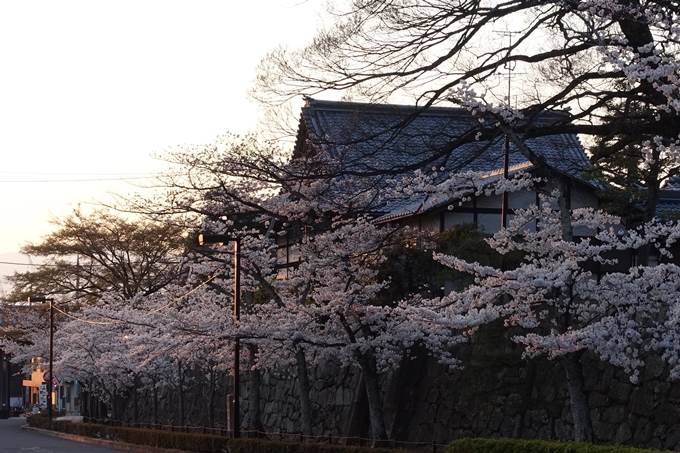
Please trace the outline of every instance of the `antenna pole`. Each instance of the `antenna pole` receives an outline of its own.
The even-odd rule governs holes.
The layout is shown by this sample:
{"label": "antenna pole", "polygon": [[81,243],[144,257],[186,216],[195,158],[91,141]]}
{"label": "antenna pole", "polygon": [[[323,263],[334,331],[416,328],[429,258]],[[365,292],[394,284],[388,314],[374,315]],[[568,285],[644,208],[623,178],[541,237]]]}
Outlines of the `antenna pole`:
{"label": "antenna pole", "polygon": [[[503,175],[504,179],[507,179],[509,174],[509,148],[510,144],[507,132],[504,137],[504,144]],[[501,221],[501,229],[505,229],[507,226],[508,200],[508,194],[505,190],[502,194]],[[507,102],[509,108],[511,103],[511,76],[514,68],[509,60],[505,65],[508,71]],[[517,32],[508,32],[503,33],[509,37],[508,55],[509,57],[512,50],[512,38],[513,34],[517,34]]]}

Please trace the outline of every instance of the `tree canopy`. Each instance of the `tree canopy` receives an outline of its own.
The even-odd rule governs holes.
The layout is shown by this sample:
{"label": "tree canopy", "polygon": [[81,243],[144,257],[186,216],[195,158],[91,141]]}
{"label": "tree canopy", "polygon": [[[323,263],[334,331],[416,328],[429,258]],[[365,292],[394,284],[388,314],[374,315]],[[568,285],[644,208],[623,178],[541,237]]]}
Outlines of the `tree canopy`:
{"label": "tree canopy", "polygon": [[[680,128],[680,73],[676,56],[680,37],[677,25],[680,3],[673,1],[643,0],[513,0],[505,1],[453,0],[351,0],[334,4],[328,26],[321,28],[310,44],[301,49],[277,48],[262,61],[252,96],[266,103],[276,104],[296,96],[341,92],[347,97],[373,101],[400,100],[415,101],[423,109],[433,105],[454,103],[467,108],[481,120],[458,140],[419,157],[423,163],[431,162],[433,155],[448,156],[463,142],[498,137],[512,130],[519,139],[563,133],[581,134],[591,146],[595,163],[635,145],[643,164],[653,167],[643,182],[649,188],[646,221],[653,217],[661,181],[675,173],[653,168],[663,161],[677,169],[678,132]],[[541,111],[564,110],[570,113],[551,122],[540,122]],[[512,69],[518,81],[508,94],[508,83],[502,78]],[[392,171],[404,171],[396,164]]]}
{"label": "tree canopy", "polygon": [[15,274],[7,278],[13,289],[6,299],[11,302],[24,301],[28,295],[70,295],[80,299],[97,300],[106,292],[116,292],[124,299],[129,299],[137,295],[149,295],[166,286],[177,278],[181,257],[185,249],[185,230],[175,225],[122,217],[105,210],[97,210],[87,214],[76,208],[67,218],[52,220],[57,230],[45,236],[40,243],[28,243],[21,248],[21,252],[30,256],[45,258],[45,262],[35,270]]}

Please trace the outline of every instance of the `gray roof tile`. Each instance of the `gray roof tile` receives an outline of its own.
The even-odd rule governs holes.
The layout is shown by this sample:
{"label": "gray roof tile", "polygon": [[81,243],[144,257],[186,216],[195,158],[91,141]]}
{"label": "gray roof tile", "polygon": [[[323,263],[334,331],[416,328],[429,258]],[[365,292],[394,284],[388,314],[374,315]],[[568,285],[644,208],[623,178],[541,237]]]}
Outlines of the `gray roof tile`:
{"label": "gray roof tile", "polygon": [[[373,172],[375,181],[386,178],[384,172],[395,171],[420,163],[425,155],[440,155],[427,166],[445,168],[447,172],[474,171],[491,172],[503,170],[504,137],[500,131],[494,139],[487,141],[474,141],[475,132],[484,129],[478,118],[462,108],[432,107],[422,111],[413,106],[397,105],[382,105],[308,99],[303,111],[295,151],[298,156],[304,154],[307,140],[311,141],[315,149],[330,156],[348,172]],[[533,153],[543,158],[549,167],[578,180],[589,162],[584,150],[576,136],[571,133],[527,139],[524,143]],[[389,215],[411,211],[425,200],[411,200],[389,204]],[[529,160],[511,143],[510,150],[509,166],[530,166]],[[565,113],[557,112],[547,112],[539,118],[538,122],[563,121]],[[448,152],[451,145],[461,141],[466,142]]]}

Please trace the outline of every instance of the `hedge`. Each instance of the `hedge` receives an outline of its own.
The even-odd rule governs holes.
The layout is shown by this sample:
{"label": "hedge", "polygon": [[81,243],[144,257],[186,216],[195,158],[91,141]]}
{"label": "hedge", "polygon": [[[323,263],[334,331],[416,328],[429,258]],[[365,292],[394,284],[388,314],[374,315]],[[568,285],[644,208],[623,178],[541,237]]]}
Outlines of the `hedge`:
{"label": "hedge", "polygon": [[455,440],[448,445],[447,449],[447,453],[659,453],[659,450],[649,449],[641,449],[619,445],[608,446],[585,443],[532,440],[501,439],[465,438]]}
{"label": "hedge", "polygon": [[[332,445],[316,443],[308,443],[282,442],[258,439],[234,439],[215,435],[161,431],[157,430],[112,426],[87,423],[73,423],[69,421],[53,421],[51,430],[82,436],[122,442],[139,445],[201,453],[407,453],[405,450]],[[28,424],[32,427],[50,430],[48,417],[38,416],[28,417]]]}

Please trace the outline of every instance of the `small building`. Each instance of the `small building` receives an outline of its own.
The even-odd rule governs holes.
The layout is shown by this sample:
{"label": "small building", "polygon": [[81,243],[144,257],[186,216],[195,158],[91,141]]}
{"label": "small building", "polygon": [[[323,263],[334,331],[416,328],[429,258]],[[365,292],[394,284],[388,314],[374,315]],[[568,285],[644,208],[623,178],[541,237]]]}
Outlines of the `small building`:
{"label": "small building", "polygon": [[19,365],[12,363],[10,355],[0,349],[0,419],[7,418],[12,415],[22,411],[24,407],[24,397],[22,384],[23,374]]}

